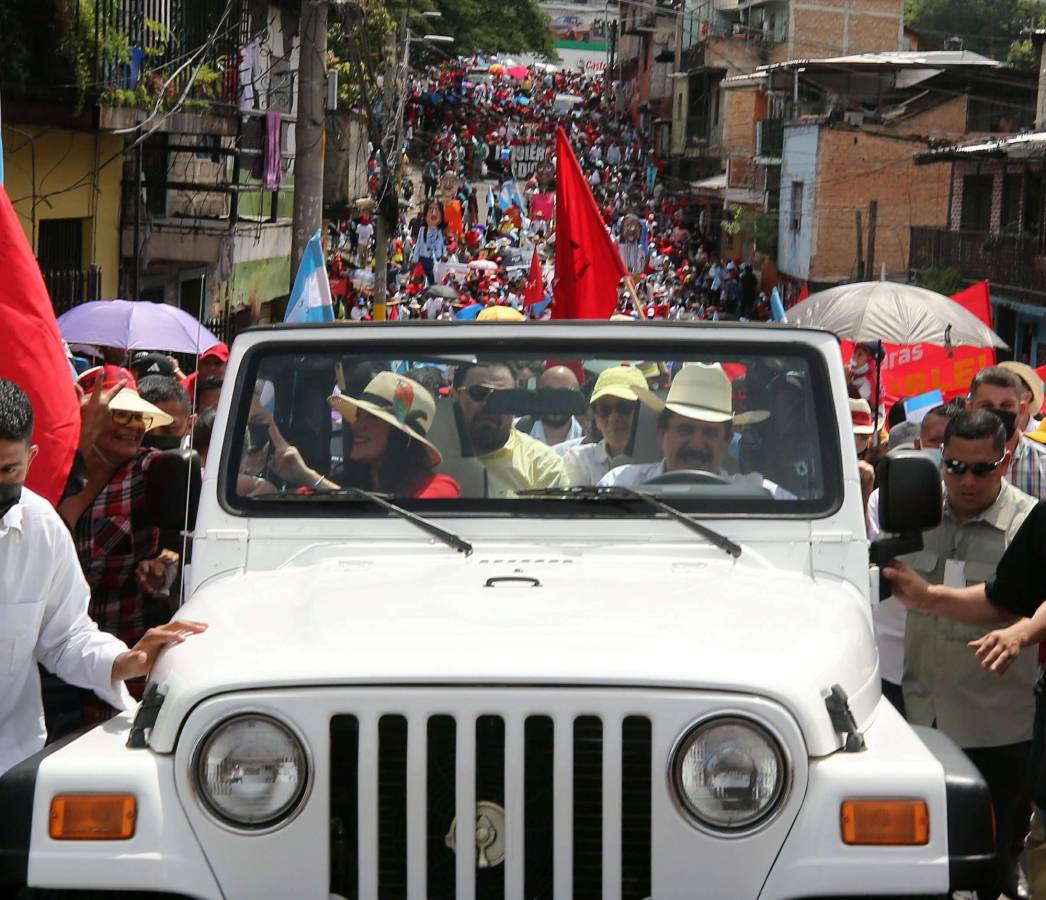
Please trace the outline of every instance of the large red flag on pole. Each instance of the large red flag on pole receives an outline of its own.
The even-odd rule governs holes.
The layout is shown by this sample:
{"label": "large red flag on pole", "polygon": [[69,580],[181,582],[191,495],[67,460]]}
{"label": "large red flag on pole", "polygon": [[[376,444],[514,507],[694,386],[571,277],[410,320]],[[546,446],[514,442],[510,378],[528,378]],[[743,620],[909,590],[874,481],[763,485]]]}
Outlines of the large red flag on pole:
{"label": "large red flag on pole", "polygon": [[608,319],[617,309],[619,281],[628,274],[617,247],[607,232],[597,204],[563,129],[557,127],[556,222],[556,257],[553,319]]}
{"label": "large red flag on pole", "polygon": [[66,357],[50,299],[38,265],[5,189],[0,184],[0,269],[5,275],[0,281],[0,318],[4,328],[3,351],[0,355],[0,376],[18,384],[29,396],[35,415],[33,442],[39,446],[39,452],[28,473],[26,486],[56,504],[63,491],[79,440],[80,412],[69,363]]}

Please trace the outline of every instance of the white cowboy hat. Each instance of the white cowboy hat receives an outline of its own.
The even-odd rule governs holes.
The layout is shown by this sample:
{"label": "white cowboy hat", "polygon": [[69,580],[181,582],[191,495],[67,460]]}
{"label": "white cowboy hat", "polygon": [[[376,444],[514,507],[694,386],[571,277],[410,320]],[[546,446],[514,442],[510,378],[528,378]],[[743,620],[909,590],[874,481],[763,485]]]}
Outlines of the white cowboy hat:
{"label": "white cowboy hat", "polygon": [[881,429],[886,420],[884,414],[881,410],[874,425],[871,406],[868,401],[862,398],[849,398],[849,405],[852,422],[852,430],[854,435],[870,435]]}
{"label": "white cowboy hat", "polygon": [[363,410],[391,425],[425,446],[429,460],[434,467],[442,462],[441,453],[426,437],[436,413],[435,402],[428,390],[412,379],[392,372],[380,372],[371,381],[358,398],[337,394],[328,398],[328,404],[351,423],[355,422],[358,410]]}
{"label": "white cowboy hat", "polygon": [[665,401],[646,388],[631,388],[643,404],[659,412],[666,409],[688,418],[715,423],[731,422],[738,425],[756,424],[769,418],[769,411],[756,410],[735,414],[732,407],[732,393],[731,384],[725,372],[719,364],[686,364],[675,377]]}

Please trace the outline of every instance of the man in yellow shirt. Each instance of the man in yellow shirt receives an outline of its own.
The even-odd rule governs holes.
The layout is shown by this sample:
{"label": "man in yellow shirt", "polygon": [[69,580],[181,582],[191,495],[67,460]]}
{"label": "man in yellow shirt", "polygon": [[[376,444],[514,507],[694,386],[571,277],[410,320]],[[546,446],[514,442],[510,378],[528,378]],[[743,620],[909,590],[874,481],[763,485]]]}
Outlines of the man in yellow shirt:
{"label": "man in yellow shirt", "polygon": [[562,458],[552,448],[514,428],[510,413],[491,413],[486,410],[486,403],[495,392],[516,388],[515,374],[506,363],[484,363],[459,369],[455,376],[455,394],[476,458],[484,467],[486,474],[486,496],[493,499],[513,498],[519,490],[566,486],[567,482]]}

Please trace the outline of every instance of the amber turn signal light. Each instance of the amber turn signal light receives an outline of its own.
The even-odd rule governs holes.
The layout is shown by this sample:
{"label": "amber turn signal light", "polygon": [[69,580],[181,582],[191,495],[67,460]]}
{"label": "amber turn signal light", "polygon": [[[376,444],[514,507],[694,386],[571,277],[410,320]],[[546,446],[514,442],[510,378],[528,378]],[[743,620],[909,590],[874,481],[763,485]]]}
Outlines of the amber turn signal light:
{"label": "amber turn signal light", "polygon": [[58,795],[52,798],[49,821],[49,833],[51,838],[57,840],[127,840],[135,834],[136,800],[134,795],[93,795]]}
{"label": "amber turn signal light", "polygon": [[849,845],[926,845],[929,840],[929,817],[927,804],[922,800],[845,800],[841,806],[841,827],[843,842]]}

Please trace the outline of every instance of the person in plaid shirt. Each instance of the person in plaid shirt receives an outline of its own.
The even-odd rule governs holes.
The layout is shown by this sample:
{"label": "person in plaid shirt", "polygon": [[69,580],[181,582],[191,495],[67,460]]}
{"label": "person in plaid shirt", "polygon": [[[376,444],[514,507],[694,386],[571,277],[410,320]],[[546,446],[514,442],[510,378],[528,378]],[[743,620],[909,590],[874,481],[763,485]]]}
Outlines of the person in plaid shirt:
{"label": "person in plaid shirt", "polygon": [[[105,392],[123,385],[109,403],[109,417],[91,446],[84,449],[87,482],[83,491],[61,501],[58,511],[72,532],[77,555],[90,590],[89,616],[103,629],[133,647],[150,626],[169,618],[169,609],[152,599],[168,586],[179,558],[173,551],[161,550],[159,530],[144,524],[145,474],[156,452],[143,448],[142,441],[148,430],[171,423],[171,416],[139,396],[133,375],[125,369],[108,365],[85,372],[77,382],[89,396],[101,380]],[[50,741],[81,726],[106,721],[114,711],[91,692],[73,687],[48,674],[44,679],[44,701]],[[127,684],[133,697],[141,698],[141,680]]]}
{"label": "person in plaid shirt", "polygon": [[1026,437],[1020,424],[1028,422],[1028,406],[1023,381],[1013,372],[1001,366],[990,366],[978,372],[971,383],[968,407],[975,409],[985,409],[996,413],[1003,421],[1006,429],[1007,447],[1011,455],[1008,479],[1015,487],[1038,500],[1046,500],[1046,447]]}

